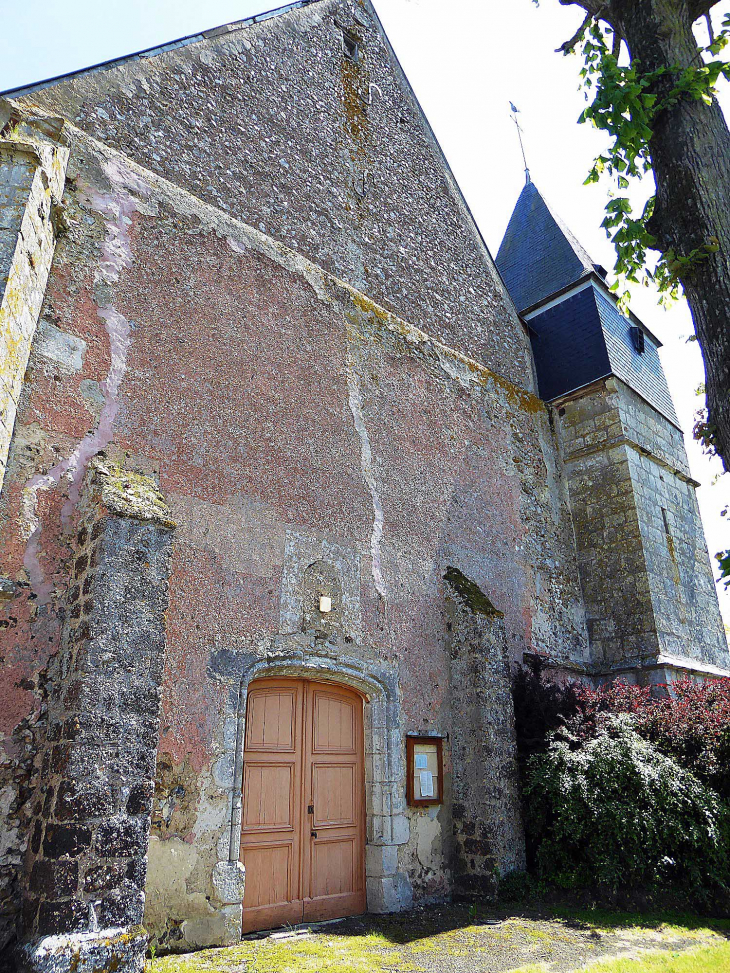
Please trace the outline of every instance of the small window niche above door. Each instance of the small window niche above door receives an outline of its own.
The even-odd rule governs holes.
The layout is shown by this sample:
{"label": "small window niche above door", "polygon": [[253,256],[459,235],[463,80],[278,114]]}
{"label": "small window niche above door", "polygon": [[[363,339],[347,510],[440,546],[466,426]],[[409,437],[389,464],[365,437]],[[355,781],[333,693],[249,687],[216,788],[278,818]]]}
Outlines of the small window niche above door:
{"label": "small window niche above door", "polygon": [[424,806],[437,805],[443,803],[443,775],[442,738],[426,736],[422,737],[408,736],[406,740],[407,744],[407,801],[410,806]]}

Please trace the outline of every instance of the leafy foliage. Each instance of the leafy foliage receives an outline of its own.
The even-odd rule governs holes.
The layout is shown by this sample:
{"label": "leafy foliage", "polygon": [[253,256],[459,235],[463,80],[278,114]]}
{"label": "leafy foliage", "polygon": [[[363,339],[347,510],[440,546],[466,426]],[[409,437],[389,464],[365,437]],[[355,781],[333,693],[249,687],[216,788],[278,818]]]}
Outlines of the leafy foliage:
{"label": "leafy foliage", "polygon": [[728,869],[726,853],[727,813],[717,794],[636,732],[632,715],[612,715],[600,721],[594,737],[582,743],[566,734],[554,736],[546,751],[529,759],[526,787],[528,829],[538,841],[537,862],[539,874],[566,888],[597,885],[610,889],[649,887],[659,885],[680,887],[699,899],[728,887]]}
{"label": "leafy foliage", "polygon": [[638,687],[619,681],[596,690],[581,688],[578,692],[579,712],[566,720],[567,731],[576,740],[583,741],[595,738],[600,731],[602,719],[611,714],[628,714],[632,716],[634,729],[642,737],[716,791],[726,801],[730,802],[730,680],[719,680],[697,683],[688,678],[672,683],[671,693],[664,691],[657,695],[648,687]]}
{"label": "leafy foliage", "polygon": [[[586,99],[592,99],[578,121],[591,123],[610,137],[609,147],[596,158],[585,183],[595,183],[605,176],[609,182],[609,194],[603,226],[616,251],[614,291],[619,292],[619,307],[627,311],[631,284],[656,284],[662,303],[669,303],[680,295],[683,284],[697,266],[719,250],[719,239],[710,233],[681,252],[660,244],[651,229],[657,196],[648,197],[640,213],[635,213],[626,192],[631,182],[652,171],[650,144],[659,116],[685,98],[712,104],[720,78],[730,79],[730,64],[720,56],[730,42],[730,15],[725,15],[720,32],[713,35],[708,15],[711,42],[705,47],[698,46],[696,57],[686,66],[668,64],[649,72],[636,57],[622,64],[620,37],[606,19],[612,16],[610,1],[594,6],[573,0],[589,12],[577,33],[560,48],[565,54],[579,51],[583,62],[580,74]],[[714,423],[699,417],[693,432],[705,451],[714,454],[719,432]],[[720,576],[730,588],[730,550],[717,555]],[[699,153],[707,152],[707,146],[697,146]]]}
{"label": "leafy foliage", "polygon": [[719,552],[716,556],[720,570],[720,576],[723,580],[724,587],[729,590],[730,586],[730,550]]}
{"label": "leafy foliage", "polygon": [[[730,63],[716,58],[730,42],[730,15],[726,16],[721,30],[707,47],[701,48],[698,62],[684,69],[663,67],[653,71],[644,71],[638,58],[627,64],[620,64],[620,45],[612,29],[603,23],[600,14],[588,15],[574,38],[561,49],[567,54],[580,50],[583,60],[580,76],[586,96],[593,91],[593,101],[578,118],[581,123],[590,122],[610,136],[612,141],[607,150],[597,157],[585,183],[595,183],[605,174],[615,180],[618,191],[629,189],[629,177],[640,178],[652,169],[649,145],[656,119],[663,111],[677,104],[682,97],[690,97],[711,104],[720,76],[730,80]],[[661,254],[653,271],[647,266],[647,249],[658,250],[659,246],[647,225],[654,211],[655,196],[647,201],[640,216],[635,218],[630,200],[611,191],[603,226],[615,246],[617,257],[615,291],[623,284],[654,281],[661,292],[673,299],[679,295],[679,277],[691,270],[692,265],[718,251],[719,243],[714,237],[685,255],[669,250]],[[627,303],[629,293],[625,290],[622,300]]]}
{"label": "leafy foliage", "polygon": [[579,684],[555,685],[547,681],[544,661],[536,657],[515,673],[513,683],[518,744],[523,772],[529,862],[539,878],[567,887],[643,888],[659,884],[685,887],[697,901],[729,886],[730,867],[723,864],[730,841],[730,680],[717,680],[700,683],[681,679],[667,687],[639,687],[620,680],[594,689]]}
{"label": "leafy foliage", "polygon": [[578,684],[556,685],[545,679],[544,661],[537,656],[515,672],[513,683],[518,750],[524,762],[530,755],[547,750],[551,732],[565,731],[564,738],[576,747],[598,737],[604,718],[622,714],[631,715],[636,732],[716,791],[730,804],[730,680],[710,680],[699,684],[688,678],[673,682],[670,693],[666,687],[637,686],[618,680],[595,689]]}
{"label": "leafy foliage", "polygon": [[[608,41],[612,31],[596,19],[586,25],[579,43],[584,63],[580,73],[585,90],[594,92],[593,101],[581,115],[580,122],[590,122],[610,136],[612,141],[608,149],[597,157],[585,183],[598,182],[603,173],[614,179],[619,192],[628,189],[630,176],[640,178],[652,168],[649,144],[657,117],[685,96],[711,103],[719,77],[730,78],[730,63],[715,59],[672,72],[665,67],[646,73],[636,58],[626,65],[619,63],[618,53]],[[647,201],[640,216],[635,218],[629,198],[611,193],[602,226],[614,244],[617,256],[615,267],[617,279],[613,286],[617,290],[621,284],[654,282],[661,293],[672,300],[680,293],[680,278],[691,271],[692,266],[718,250],[720,242],[714,237],[683,255],[668,249],[660,255],[653,270],[649,268],[647,250],[658,250],[659,246],[648,225],[656,204],[654,195]],[[730,40],[730,17],[726,17],[722,30],[713,43],[700,51],[704,57],[719,54]],[[623,303],[629,299],[626,290]]]}

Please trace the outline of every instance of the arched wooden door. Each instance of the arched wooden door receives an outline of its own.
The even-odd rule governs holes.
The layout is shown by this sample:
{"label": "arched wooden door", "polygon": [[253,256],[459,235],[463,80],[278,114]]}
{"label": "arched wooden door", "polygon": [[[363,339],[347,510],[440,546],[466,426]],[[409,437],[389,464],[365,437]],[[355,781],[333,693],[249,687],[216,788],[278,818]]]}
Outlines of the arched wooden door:
{"label": "arched wooden door", "polygon": [[365,912],[364,846],[365,842],[363,700],[356,692],[336,685],[300,679],[273,678],[252,682],[248,693],[244,750],[241,858],[246,868],[242,932],[295,923],[340,917]]}

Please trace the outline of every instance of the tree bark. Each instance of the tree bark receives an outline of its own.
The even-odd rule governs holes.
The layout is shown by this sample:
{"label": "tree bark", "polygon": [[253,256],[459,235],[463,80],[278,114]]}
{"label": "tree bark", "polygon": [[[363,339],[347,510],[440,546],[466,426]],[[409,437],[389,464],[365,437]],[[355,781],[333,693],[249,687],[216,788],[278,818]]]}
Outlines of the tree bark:
{"label": "tree bark", "polygon": [[[716,240],[720,248],[680,277],[691,311],[705,366],[708,421],[714,432],[714,445],[726,468],[730,471],[730,133],[719,105],[683,96],[675,106],[666,109],[658,116],[649,145],[657,192],[657,204],[649,227],[663,253],[670,249],[683,256]],[[701,63],[698,47],[692,32],[692,23],[717,3],[687,0],[610,0],[599,14],[625,39],[631,59],[640,61],[642,73],[665,67],[671,72],[658,93],[671,89],[678,70]],[[598,4],[563,0],[588,10]]]}

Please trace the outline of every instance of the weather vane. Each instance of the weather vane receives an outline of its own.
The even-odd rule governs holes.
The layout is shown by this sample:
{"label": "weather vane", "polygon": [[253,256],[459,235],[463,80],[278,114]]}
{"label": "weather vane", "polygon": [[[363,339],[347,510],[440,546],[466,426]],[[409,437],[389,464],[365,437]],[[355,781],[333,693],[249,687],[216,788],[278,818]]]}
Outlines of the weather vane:
{"label": "weather vane", "polygon": [[523,139],[523,131],[516,116],[519,112],[519,110],[511,101],[509,102],[512,113],[511,117],[515,124],[517,131],[523,159],[526,183],[531,183],[530,171],[527,165]]}

